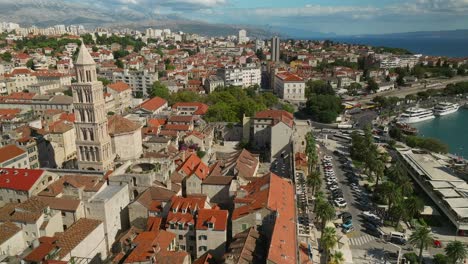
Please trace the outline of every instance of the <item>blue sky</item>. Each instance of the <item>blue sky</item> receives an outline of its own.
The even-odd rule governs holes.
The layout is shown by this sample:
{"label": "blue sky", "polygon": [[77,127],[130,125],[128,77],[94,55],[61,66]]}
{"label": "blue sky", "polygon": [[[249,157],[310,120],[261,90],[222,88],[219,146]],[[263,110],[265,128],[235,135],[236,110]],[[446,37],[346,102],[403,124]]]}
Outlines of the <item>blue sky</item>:
{"label": "blue sky", "polygon": [[104,5],[110,4],[115,8],[126,10],[143,10],[155,15],[162,14],[177,14],[183,17],[215,23],[245,24],[284,29],[288,28],[311,32],[334,33],[342,35],[353,34],[402,32],[435,30],[468,29],[468,0],[330,0],[202,0],[98,0],[99,4]]}

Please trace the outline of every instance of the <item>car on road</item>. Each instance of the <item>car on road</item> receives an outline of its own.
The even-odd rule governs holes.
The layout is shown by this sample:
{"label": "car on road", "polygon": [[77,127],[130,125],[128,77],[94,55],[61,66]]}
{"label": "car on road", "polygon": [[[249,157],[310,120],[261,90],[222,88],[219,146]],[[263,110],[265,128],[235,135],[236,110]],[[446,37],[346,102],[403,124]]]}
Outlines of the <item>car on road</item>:
{"label": "car on road", "polygon": [[340,188],[336,185],[332,185],[329,189],[332,191]]}
{"label": "car on road", "polygon": [[347,220],[349,221],[344,222],[342,225],[343,228],[347,229],[352,227],[353,225],[352,220]]}
{"label": "car on road", "polygon": [[342,212],[342,213],[338,215],[342,220],[344,222],[348,222],[346,221],[352,220],[352,216],[351,213],[347,212]]}
{"label": "car on road", "polygon": [[353,232],[355,230],[354,226],[349,227],[351,228],[344,228],[343,227],[342,232],[346,234]]}
{"label": "car on road", "polygon": [[347,206],[347,205],[346,201],[334,201],[334,204],[338,207],[342,208]]}
{"label": "car on road", "polygon": [[333,158],[330,156],[325,156],[324,155],[323,160],[326,161],[330,162]]}
{"label": "car on road", "polygon": [[377,215],[372,213],[369,211],[365,211],[363,212],[362,213],[362,214],[365,218],[370,219],[380,219]]}

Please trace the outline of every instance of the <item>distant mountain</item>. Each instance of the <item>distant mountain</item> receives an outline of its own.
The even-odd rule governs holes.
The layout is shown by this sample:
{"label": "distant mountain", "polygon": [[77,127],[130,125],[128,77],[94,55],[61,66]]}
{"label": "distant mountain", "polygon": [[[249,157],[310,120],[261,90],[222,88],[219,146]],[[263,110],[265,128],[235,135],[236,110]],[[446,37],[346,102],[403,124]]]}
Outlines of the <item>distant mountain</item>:
{"label": "distant mountain", "polygon": [[408,32],[402,33],[380,34],[371,34],[361,35],[347,36],[345,37],[366,38],[391,38],[395,39],[402,38],[420,38],[418,39],[424,38],[441,39],[445,38],[452,39],[468,39],[468,29],[461,29],[457,30],[437,31],[430,31]]}
{"label": "distant mountain", "polygon": [[111,6],[101,6],[99,0],[96,5],[88,2],[67,2],[60,0],[49,0],[45,1],[31,0],[18,0],[16,1],[0,1],[0,21],[19,23],[24,26],[31,26],[46,27],[61,24],[69,25],[74,24],[81,24],[88,28],[100,27],[123,28],[129,28],[143,30],[148,27],[163,28],[169,28],[174,31],[181,31],[211,36],[218,36],[232,34],[237,34],[241,28],[246,29],[251,37],[268,38],[274,34],[267,30],[258,27],[237,25],[215,24],[186,19],[176,15],[157,15],[153,13],[149,13],[142,8],[132,9],[123,9]]}

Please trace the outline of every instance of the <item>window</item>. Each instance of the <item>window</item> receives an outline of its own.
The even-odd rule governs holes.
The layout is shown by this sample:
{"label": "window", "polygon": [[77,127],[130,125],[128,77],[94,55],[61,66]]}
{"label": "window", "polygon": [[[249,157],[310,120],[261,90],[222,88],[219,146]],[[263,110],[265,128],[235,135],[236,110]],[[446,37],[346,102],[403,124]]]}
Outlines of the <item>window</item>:
{"label": "window", "polygon": [[205,246],[200,246],[199,249],[200,253],[201,252],[207,251],[207,247]]}
{"label": "window", "polygon": [[179,240],[183,240],[184,238],[184,236],[182,235],[177,236],[179,237]]}
{"label": "window", "polygon": [[212,229],[213,227],[213,223],[209,222],[207,223],[208,227],[208,228]]}
{"label": "window", "polygon": [[66,216],[66,212],[62,211],[61,214],[62,216]]}
{"label": "window", "polygon": [[241,227],[242,231],[246,230],[248,228],[248,224],[245,224],[245,223],[241,225]]}
{"label": "window", "polygon": [[172,223],[170,223],[170,229],[175,229],[175,225]]}
{"label": "window", "polygon": [[189,235],[189,240],[194,241],[195,241],[195,236],[191,235],[190,237]]}
{"label": "window", "polygon": [[179,230],[183,230],[184,228],[184,224],[183,223],[179,223],[178,226]]}
{"label": "window", "polygon": [[180,248],[181,250],[185,250],[186,247],[184,245],[180,245]]}

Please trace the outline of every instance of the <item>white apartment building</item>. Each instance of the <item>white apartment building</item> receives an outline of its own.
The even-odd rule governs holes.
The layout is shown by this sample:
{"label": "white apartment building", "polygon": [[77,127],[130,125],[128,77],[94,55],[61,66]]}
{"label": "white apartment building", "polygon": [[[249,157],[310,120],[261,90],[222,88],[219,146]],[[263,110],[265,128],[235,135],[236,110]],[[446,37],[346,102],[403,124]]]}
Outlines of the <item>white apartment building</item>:
{"label": "white apartment building", "polygon": [[124,82],[130,86],[134,95],[141,92],[143,96],[147,96],[151,89],[154,82],[158,80],[158,72],[150,72],[146,70],[140,71],[130,71],[127,69],[122,72],[113,72],[112,77],[112,82]]}
{"label": "white apartment building", "polygon": [[305,94],[305,81],[300,77],[294,74],[287,72],[281,72],[276,74],[275,79],[275,90],[277,94],[281,98],[285,100],[294,101],[306,101]]}
{"label": "white apartment building", "polygon": [[241,66],[226,66],[225,68],[218,70],[218,74],[224,81],[224,86],[240,86],[246,88],[255,85],[261,85],[261,68],[254,63],[250,64],[245,64]]}

